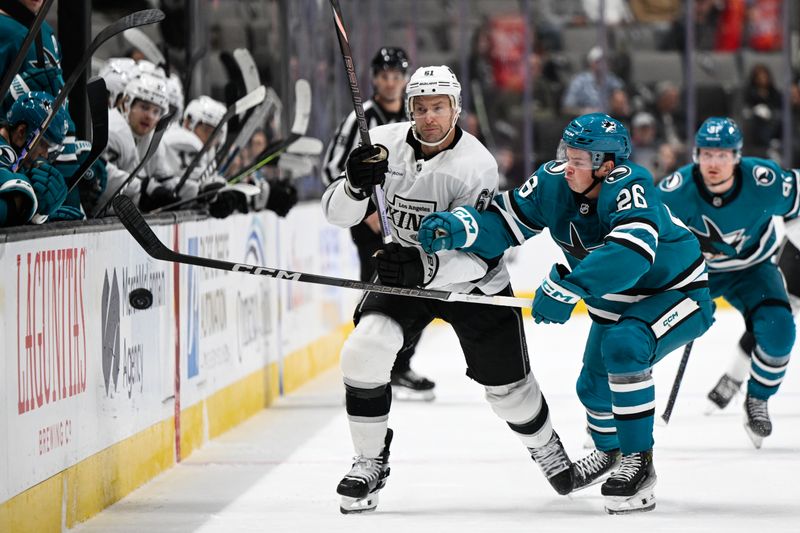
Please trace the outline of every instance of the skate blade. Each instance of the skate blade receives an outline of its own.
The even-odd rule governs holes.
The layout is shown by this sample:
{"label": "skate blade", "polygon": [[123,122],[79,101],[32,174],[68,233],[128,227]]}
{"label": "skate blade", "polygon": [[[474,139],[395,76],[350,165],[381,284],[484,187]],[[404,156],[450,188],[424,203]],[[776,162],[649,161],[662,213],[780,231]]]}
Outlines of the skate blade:
{"label": "skate blade", "polygon": [[429,402],[435,400],[435,394],[434,390],[417,391],[394,386],[393,385],[392,394],[394,399],[398,401],[424,401]]}
{"label": "skate blade", "polygon": [[639,492],[633,496],[628,497],[624,496],[605,496],[605,511],[609,514],[613,515],[634,513],[639,512],[646,512],[654,510],[656,504],[654,492],[652,487]]}
{"label": "skate blade", "polygon": [[755,433],[749,426],[746,422],[744,427],[747,434],[756,449],[760,449],[763,443],[764,437]]}
{"label": "skate blade", "polygon": [[378,492],[370,494],[364,498],[354,498],[345,496],[341,496],[340,511],[343,514],[353,514],[371,512],[376,509],[378,502]]}

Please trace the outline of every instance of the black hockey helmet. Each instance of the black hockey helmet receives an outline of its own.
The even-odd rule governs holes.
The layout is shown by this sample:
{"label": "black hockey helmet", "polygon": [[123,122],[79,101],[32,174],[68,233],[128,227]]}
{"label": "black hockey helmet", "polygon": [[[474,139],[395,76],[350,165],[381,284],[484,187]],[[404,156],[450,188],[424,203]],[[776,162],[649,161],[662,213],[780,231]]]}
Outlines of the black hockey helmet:
{"label": "black hockey helmet", "polygon": [[397,69],[406,74],[409,64],[407,53],[401,48],[397,47],[382,47],[373,58],[371,64],[373,76],[382,70]]}

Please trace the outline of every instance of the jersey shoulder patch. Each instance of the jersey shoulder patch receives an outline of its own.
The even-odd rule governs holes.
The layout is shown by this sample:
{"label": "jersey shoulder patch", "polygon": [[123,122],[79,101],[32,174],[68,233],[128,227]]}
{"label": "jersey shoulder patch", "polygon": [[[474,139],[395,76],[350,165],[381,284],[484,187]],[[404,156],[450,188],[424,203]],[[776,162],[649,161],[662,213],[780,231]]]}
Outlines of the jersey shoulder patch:
{"label": "jersey shoulder patch", "polygon": [[605,179],[605,183],[614,183],[625,179],[632,175],[633,175],[633,170],[629,166],[625,165],[621,165],[614,168],[608,175]]}
{"label": "jersey shoulder patch", "polygon": [[771,186],[775,181],[777,177],[777,172],[768,166],[758,164],[752,167],[752,176],[757,186],[767,187]]}
{"label": "jersey shoulder patch", "polygon": [[670,192],[678,189],[682,185],[684,180],[683,175],[679,172],[674,172],[663,179],[659,182],[658,186],[662,191],[666,192]]}
{"label": "jersey shoulder patch", "polygon": [[2,144],[4,145],[0,145],[0,166],[11,168],[16,161],[17,154],[12,147],[6,144]]}
{"label": "jersey shoulder patch", "polygon": [[566,168],[567,162],[565,161],[553,160],[544,164],[540,169],[547,173],[553,175],[560,175],[564,173]]}

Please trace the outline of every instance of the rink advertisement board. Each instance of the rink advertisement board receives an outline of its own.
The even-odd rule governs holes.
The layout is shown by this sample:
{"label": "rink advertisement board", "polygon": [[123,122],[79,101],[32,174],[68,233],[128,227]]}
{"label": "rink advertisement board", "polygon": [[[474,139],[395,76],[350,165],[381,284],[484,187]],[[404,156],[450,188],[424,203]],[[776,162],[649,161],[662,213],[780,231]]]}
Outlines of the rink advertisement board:
{"label": "rink advertisement board", "polygon": [[[172,394],[170,380],[165,378],[171,369],[160,355],[172,346],[172,278],[167,264],[155,262],[121,232],[111,232],[43,238],[5,244],[0,262],[6,279],[0,296],[4,354],[0,366],[3,382],[2,427],[3,431],[0,502],[93,454],[167,417],[170,409],[162,401]],[[126,294],[135,287],[146,287],[153,293],[153,305],[144,311],[131,308]],[[156,227],[157,234],[168,242],[172,234],[168,227]]]}

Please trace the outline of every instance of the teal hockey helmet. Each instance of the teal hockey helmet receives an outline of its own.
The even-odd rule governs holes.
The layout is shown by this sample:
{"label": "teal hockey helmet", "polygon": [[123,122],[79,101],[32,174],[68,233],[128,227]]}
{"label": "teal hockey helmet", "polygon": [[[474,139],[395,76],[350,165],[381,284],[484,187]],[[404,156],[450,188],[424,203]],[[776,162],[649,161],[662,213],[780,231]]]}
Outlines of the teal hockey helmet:
{"label": "teal hockey helmet", "polygon": [[743,136],[740,129],[734,120],[727,117],[710,117],[704,121],[698,130],[695,136],[695,144],[693,152],[694,163],[698,163],[699,149],[704,148],[711,148],[733,150],[738,163],[741,156],[741,152],[743,145]]}
{"label": "teal hockey helmet", "polygon": [[[572,120],[564,130],[562,136],[562,145],[590,152],[593,168],[598,169],[606,158],[606,154],[613,154],[615,164],[620,164],[629,158],[631,153],[631,142],[629,133],[621,122],[604,113],[590,113],[578,117]],[[559,159],[565,158],[559,153]]]}
{"label": "teal hockey helmet", "polygon": [[[33,91],[25,94],[15,101],[7,115],[7,123],[13,126],[23,123],[27,124],[29,137],[35,132],[45,120],[52,108],[55,99],[49,94],[41,91]],[[52,147],[60,146],[66,137],[69,125],[68,116],[63,107],[58,110],[43,136],[45,141]]]}

